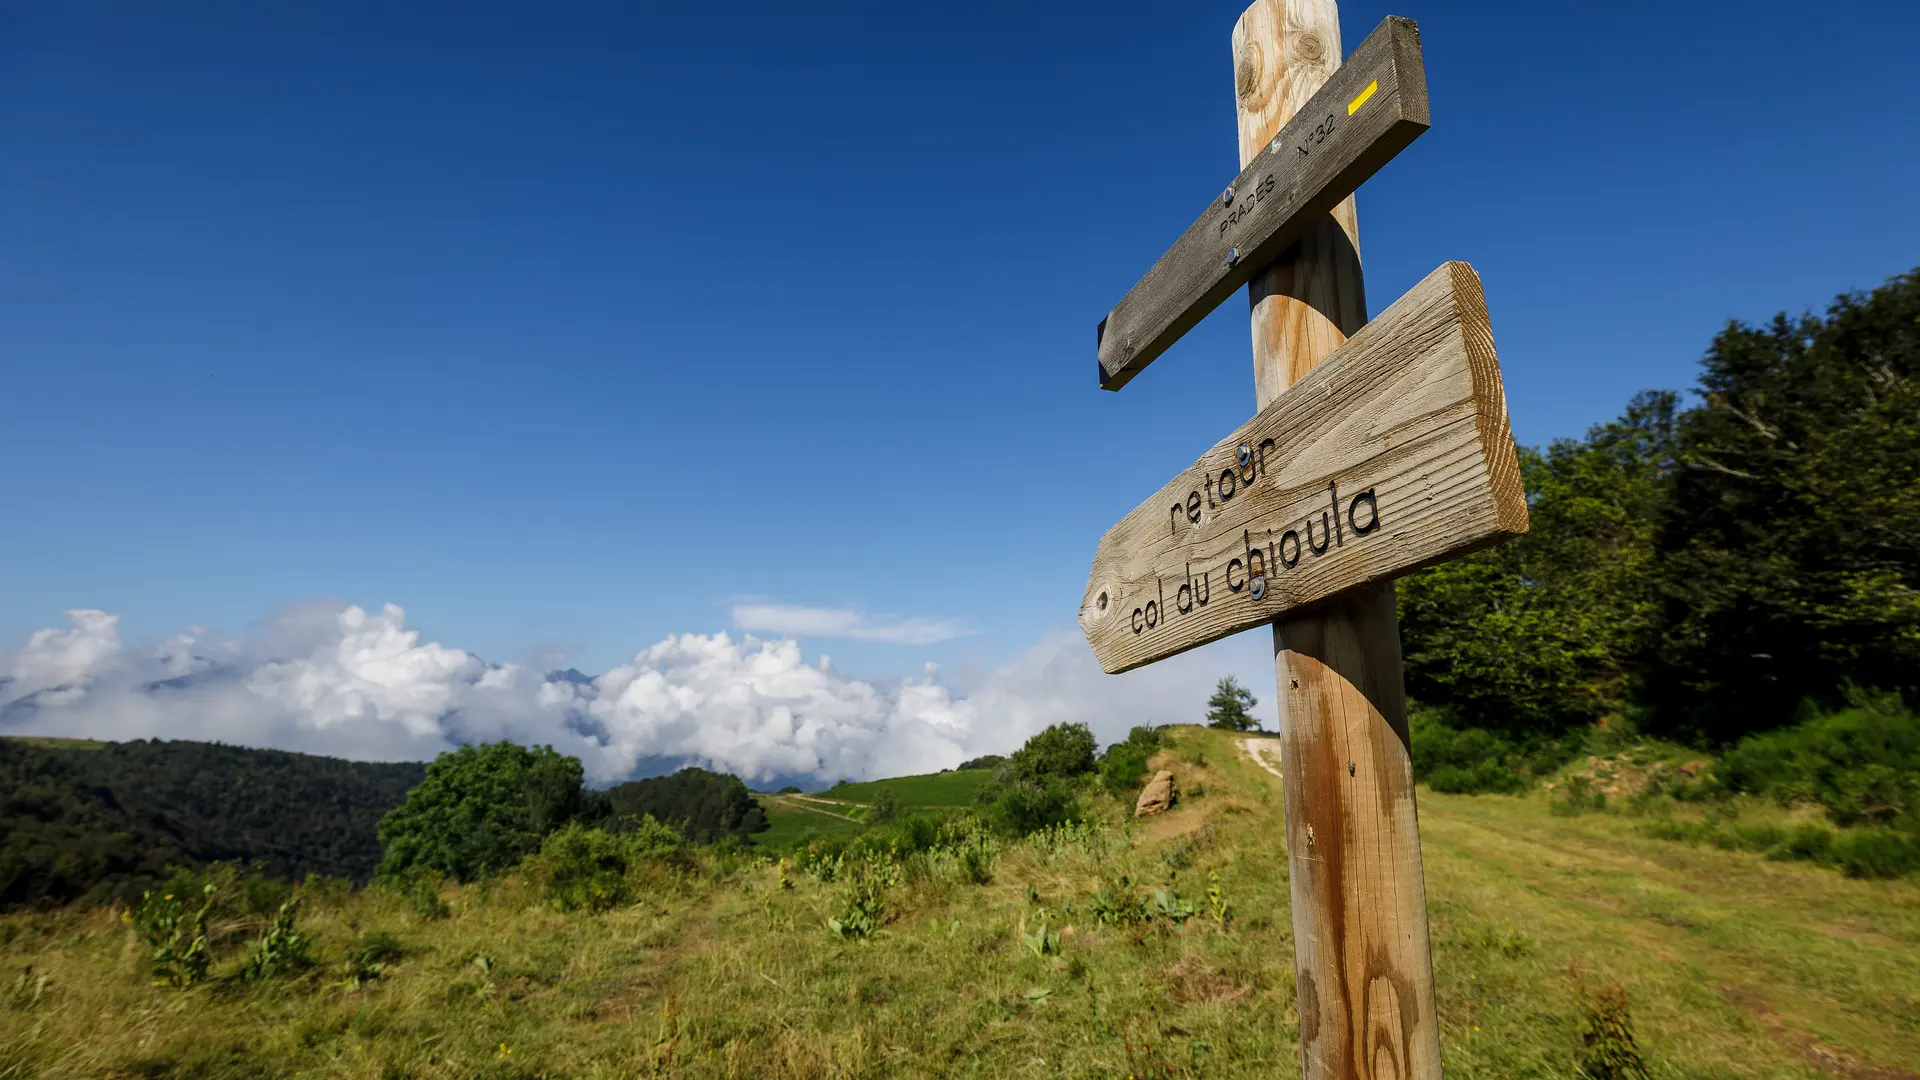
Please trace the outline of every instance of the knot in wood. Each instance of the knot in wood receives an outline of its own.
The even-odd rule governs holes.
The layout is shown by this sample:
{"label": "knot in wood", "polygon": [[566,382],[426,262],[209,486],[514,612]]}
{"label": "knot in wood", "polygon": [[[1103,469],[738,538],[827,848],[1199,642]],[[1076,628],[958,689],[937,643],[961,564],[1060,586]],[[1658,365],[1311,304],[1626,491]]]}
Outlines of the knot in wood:
{"label": "knot in wood", "polygon": [[1324,59],[1327,52],[1324,42],[1318,34],[1309,32],[1300,34],[1290,41],[1291,62],[1313,66],[1318,66]]}
{"label": "knot in wood", "polygon": [[1241,48],[1236,66],[1236,91],[1238,96],[1248,108],[1253,108],[1252,100],[1261,88],[1263,69],[1263,57],[1260,47],[1256,42],[1248,41]]}

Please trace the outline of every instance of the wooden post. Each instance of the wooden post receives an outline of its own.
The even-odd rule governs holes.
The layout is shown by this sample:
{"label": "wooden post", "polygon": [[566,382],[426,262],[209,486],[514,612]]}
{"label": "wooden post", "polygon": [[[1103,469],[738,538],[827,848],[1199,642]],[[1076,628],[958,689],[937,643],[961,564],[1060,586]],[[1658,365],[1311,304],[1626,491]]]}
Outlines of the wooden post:
{"label": "wooden post", "polygon": [[[1393,585],[1389,582],[1358,589],[1306,614],[1274,623],[1303,1073],[1306,1080],[1413,1078],[1436,1080],[1442,1074]],[[1366,311],[1353,198],[1349,197],[1249,286],[1257,406],[1263,408],[1366,323]],[[1233,35],[1241,166],[1256,156],[1342,61],[1340,31],[1335,0],[1258,0],[1242,14]]]}

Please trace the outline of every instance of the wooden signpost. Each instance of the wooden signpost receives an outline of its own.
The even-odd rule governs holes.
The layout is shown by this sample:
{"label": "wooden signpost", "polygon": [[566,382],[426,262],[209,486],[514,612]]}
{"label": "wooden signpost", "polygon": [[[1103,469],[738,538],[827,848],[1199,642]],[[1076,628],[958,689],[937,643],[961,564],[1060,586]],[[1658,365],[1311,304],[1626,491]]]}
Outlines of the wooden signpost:
{"label": "wooden signpost", "polygon": [[1343,66],[1334,0],[1256,0],[1236,25],[1233,41],[1242,173],[1216,207],[1194,225],[1100,324],[1100,385],[1119,388],[1243,282],[1250,285],[1257,414],[1107,532],[1096,554],[1079,620],[1104,670],[1118,673],[1268,622],[1275,641],[1303,1076],[1311,1080],[1440,1077],[1439,1046],[1392,577],[1525,533],[1527,516],[1480,279],[1463,263],[1445,263],[1373,321],[1367,323],[1351,192],[1429,124],[1417,30],[1411,21],[1389,17]]}

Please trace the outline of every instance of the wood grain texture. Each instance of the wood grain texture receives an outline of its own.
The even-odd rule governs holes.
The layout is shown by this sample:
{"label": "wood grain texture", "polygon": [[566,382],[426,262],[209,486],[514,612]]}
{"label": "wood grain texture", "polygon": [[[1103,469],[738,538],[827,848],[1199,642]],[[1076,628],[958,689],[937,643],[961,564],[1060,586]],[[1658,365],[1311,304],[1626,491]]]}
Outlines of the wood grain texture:
{"label": "wood grain texture", "polygon": [[1381,583],[1345,595],[1321,612],[1275,624],[1276,669],[1281,681],[1283,791],[1286,808],[1303,1079],[1308,1080],[1438,1080],[1441,1075],[1427,920],[1393,588]]}
{"label": "wood grain texture", "polygon": [[[1309,225],[1298,243],[1250,282],[1251,324],[1257,407],[1264,408],[1367,321],[1354,197],[1350,195]],[[1336,0],[1261,0],[1246,9],[1233,30],[1238,141],[1242,163],[1251,161],[1340,67],[1341,43]]]}
{"label": "wood grain texture", "polygon": [[1105,671],[1124,671],[1271,621],[1284,613],[1524,533],[1527,517],[1480,281],[1467,264],[1442,265],[1289,390],[1107,531],[1097,550],[1080,614],[1081,625]]}
{"label": "wood grain texture", "polygon": [[[1388,17],[1330,78],[1323,77],[1299,104],[1298,114],[1243,156],[1241,172],[1112,310],[1096,329],[1101,386],[1111,390],[1122,386],[1235,291],[1255,277],[1428,127],[1427,93],[1416,26],[1408,19]],[[1267,88],[1276,104],[1291,97],[1287,86]],[[1327,43],[1333,63],[1338,64],[1338,42]],[[1267,70],[1254,55],[1248,72]]]}
{"label": "wood grain texture", "polygon": [[[1384,581],[1273,624],[1279,703],[1303,1078],[1307,1080],[1441,1076],[1438,1037],[1393,585]],[[1257,405],[1263,408],[1299,381],[1365,323],[1366,310],[1355,207],[1350,197],[1312,226],[1303,240],[1252,283],[1249,291]],[[1258,0],[1243,13],[1233,35],[1241,160],[1252,157],[1328,77],[1341,54],[1336,0]]]}

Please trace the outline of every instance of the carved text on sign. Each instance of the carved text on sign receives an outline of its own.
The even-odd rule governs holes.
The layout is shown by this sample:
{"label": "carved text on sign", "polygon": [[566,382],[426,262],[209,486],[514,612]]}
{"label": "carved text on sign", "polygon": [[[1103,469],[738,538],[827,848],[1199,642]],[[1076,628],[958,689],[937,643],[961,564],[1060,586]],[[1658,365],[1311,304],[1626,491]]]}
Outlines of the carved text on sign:
{"label": "carved text on sign", "polygon": [[[1183,579],[1177,582],[1172,604],[1166,603],[1166,582],[1156,577],[1156,597],[1135,608],[1129,621],[1135,635],[1157,627],[1163,619],[1190,613],[1211,603],[1213,574],[1217,571],[1229,595],[1245,592],[1251,602],[1265,600],[1271,576],[1297,568],[1306,557],[1319,558],[1377,531],[1382,523],[1376,489],[1369,487],[1345,501],[1344,509],[1337,479],[1329,481],[1325,495],[1330,506],[1319,508],[1319,527],[1316,533],[1314,511],[1308,511],[1294,524],[1290,519],[1281,525],[1265,527],[1258,537],[1250,528],[1242,531],[1242,549],[1220,566],[1196,570],[1188,563]],[[1222,498],[1230,499],[1237,482],[1223,477]],[[1183,513],[1182,505],[1174,505],[1175,515]],[[1189,511],[1197,522],[1197,509]]]}
{"label": "carved text on sign", "polygon": [[1097,550],[1079,620],[1105,671],[1126,670],[1278,618],[1283,612],[1525,533],[1527,514],[1480,282],[1466,263],[1448,263],[1435,271],[1256,416],[1108,531]]}

